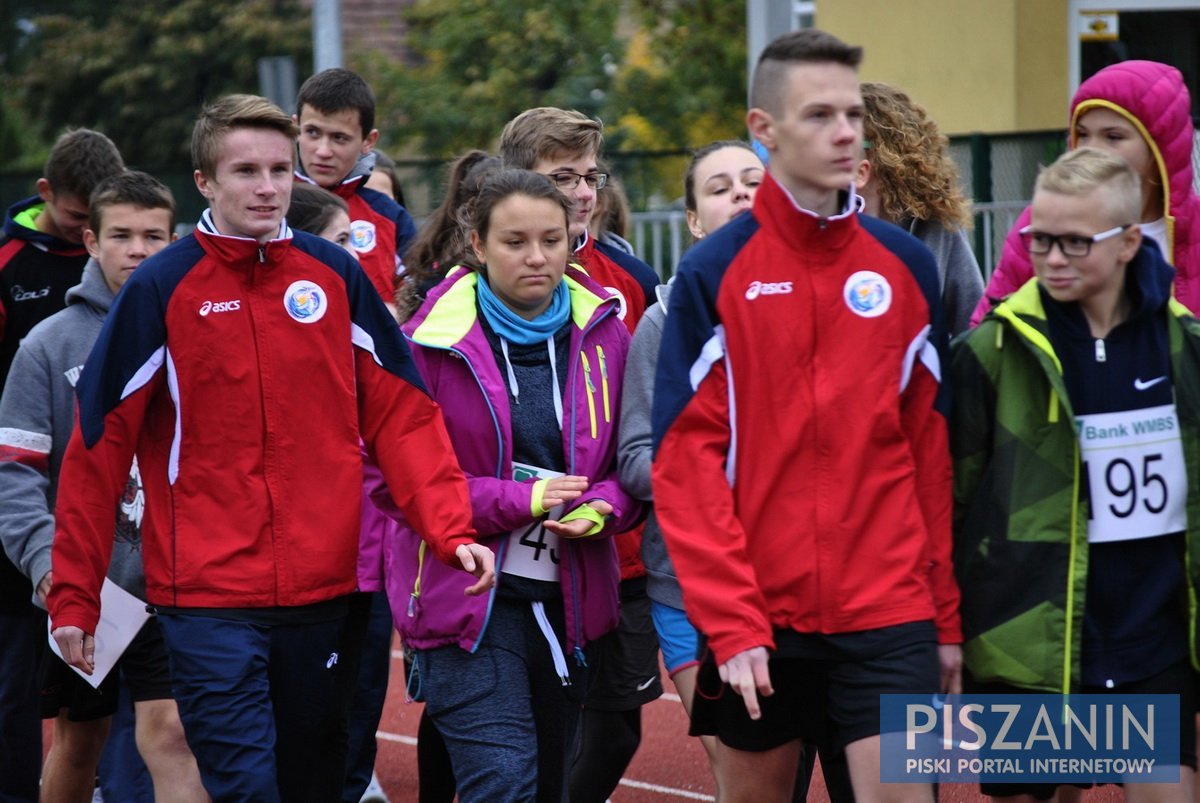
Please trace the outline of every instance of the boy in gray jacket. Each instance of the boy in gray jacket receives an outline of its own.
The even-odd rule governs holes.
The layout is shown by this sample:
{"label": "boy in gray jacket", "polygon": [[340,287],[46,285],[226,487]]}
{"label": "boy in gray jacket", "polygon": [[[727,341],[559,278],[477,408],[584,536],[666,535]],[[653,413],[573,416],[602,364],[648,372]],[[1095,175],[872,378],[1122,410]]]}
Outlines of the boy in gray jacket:
{"label": "boy in gray jacket", "polygon": [[[169,189],[148,174],[128,171],[102,181],[91,196],[89,226],[83,236],[90,257],[80,283],[66,293],[67,308],[38,324],[21,342],[0,400],[0,540],[9,558],[34,583],[36,602],[44,608],[53,577],[50,555],[54,532],[54,509],[60,465],[74,424],[75,406],[74,385],[118,291],[138,264],[173,240],[175,205]],[[91,800],[96,768],[117,700],[117,673],[113,672],[94,690],[57,657],[45,649],[37,670],[44,718],[54,720],[54,740],[43,767],[42,800]],[[156,620],[149,620],[119,661],[135,702],[137,741],[153,780],[157,799],[207,801],[194,758],[187,746],[171,689],[166,654]],[[141,549],[142,489],[135,461],[115,525],[116,543],[108,577],[131,594],[145,597]]]}

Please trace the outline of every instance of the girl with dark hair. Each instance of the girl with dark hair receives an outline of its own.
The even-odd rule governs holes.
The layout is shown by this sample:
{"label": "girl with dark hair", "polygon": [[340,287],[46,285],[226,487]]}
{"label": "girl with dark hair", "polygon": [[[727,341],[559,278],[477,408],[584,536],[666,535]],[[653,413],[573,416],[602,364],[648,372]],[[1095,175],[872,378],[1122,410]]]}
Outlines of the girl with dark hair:
{"label": "girl with dark hair", "polygon": [[293,186],[290,206],[287,215],[288,224],[295,230],[309,232],[340,246],[357,259],[357,253],[350,245],[350,222],[347,204],[342,198],[318,186],[298,182]]}
{"label": "girl with dark hair", "polygon": [[460,463],[468,477],[476,528],[499,555],[500,578],[491,596],[471,599],[461,593],[461,580],[429,557],[416,530],[403,525],[383,548],[388,590],[400,635],[415,658],[409,692],[421,699],[450,750],[460,801],[539,800],[562,801],[568,754],[587,682],[589,645],[617,625],[619,572],[612,534],[628,530],[639,518],[642,507],[619,487],[616,474],[617,410],[629,338],[614,298],[569,262],[568,201],[545,176],[519,169],[491,174],[465,211],[471,252],[468,264],[453,268],[403,328],[429,392],[441,406]]}

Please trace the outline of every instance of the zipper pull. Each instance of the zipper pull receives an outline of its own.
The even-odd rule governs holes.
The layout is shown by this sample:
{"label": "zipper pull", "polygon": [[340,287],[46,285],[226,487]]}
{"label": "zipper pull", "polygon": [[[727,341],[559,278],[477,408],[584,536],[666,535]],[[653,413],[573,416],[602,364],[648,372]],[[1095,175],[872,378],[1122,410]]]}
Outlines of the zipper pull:
{"label": "zipper pull", "polygon": [[577,645],[574,649],[573,654],[578,666],[586,668],[588,666],[585,655],[581,647]]}
{"label": "zipper pull", "polygon": [[266,249],[265,245],[260,245],[258,248],[258,260],[260,264],[265,264],[266,260]]}
{"label": "zipper pull", "polygon": [[595,386],[592,377],[590,363],[587,357],[587,355],[581,352],[582,364],[584,368],[585,378],[585,383],[588,391],[595,394]]}
{"label": "zipper pull", "polygon": [[606,423],[611,423],[611,409],[609,395],[609,388],[606,362],[603,350],[601,346],[597,343],[596,347],[602,384],[604,411],[605,419]]}
{"label": "zipper pull", "polygon": [[415,615],[415,605],[417,598],[417,593],[412,593],[408,602],[407,611],[407,616],[412,619]]}
{"label": "zipper pull", "polygon": [[1101,338],[1097,338],[1095,341],[1095,358],[1096,362],[1106,362],[1106,354],[1105,341]]}

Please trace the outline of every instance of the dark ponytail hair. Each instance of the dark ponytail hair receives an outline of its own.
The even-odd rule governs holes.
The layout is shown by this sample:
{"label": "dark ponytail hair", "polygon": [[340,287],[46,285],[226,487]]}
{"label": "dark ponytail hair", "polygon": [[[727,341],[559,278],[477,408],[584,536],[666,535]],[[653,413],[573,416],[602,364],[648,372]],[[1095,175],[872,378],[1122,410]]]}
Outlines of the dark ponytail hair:
{"label": "dark ponytail hair", "polygon": [[481,150],[471,150],[461,155],[451,164],[445,197],[424,223],[414,241],[404,255],[405,273],[398,277],[395,298],[398,319],[403,322],[414,314],[424,299],[426,292],[446,275],[448,270],[463,261],[469,253],[467,234],[462,225],[459,214],[463,206],[475,197],[487,176],[500,168],[500,158]]}

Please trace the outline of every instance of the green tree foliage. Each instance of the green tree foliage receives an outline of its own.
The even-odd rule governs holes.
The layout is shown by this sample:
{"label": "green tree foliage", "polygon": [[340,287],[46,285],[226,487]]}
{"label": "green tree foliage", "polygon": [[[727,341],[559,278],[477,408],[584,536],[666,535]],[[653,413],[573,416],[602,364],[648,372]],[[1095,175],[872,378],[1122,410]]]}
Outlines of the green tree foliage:
{"label": "green tree foliage", "polygon": [[450,156],[472,147],[492,148],[505,122],[527,108],[549,105],[576,109],[596,116],[602,109],[621,50],[615,32],[620,3],[567,0],[418,0],[405,14],[411,63],[396,64],[368,58],[355,65],[371,81],[379,97],[381,128],[392,141],[411,143],[427,156]]}
{"label": "green tree foliage", "polygon": [[131,165],[187,167],[191,127],[202,103],[230,92],[258,92],[257,59],[264,56],[298,55],[301,75],[311,62],[311,19],[293,0],[115,0],[105,5],[107,12],[102,18],[63,14],[33,18],[34,32],[22,46],[28,62],[19,73],[9,78],[25,111],[43,137],[50,140],[65,126],[88,126],[105,132],[114,140]]}
{"label": "green tree foliage", "polygon": [[611,139],[629,149],[695,147],[717,139],[745,138],[746,60],[746,12],[743,0],[628,0],[640,23],[640,30],[634,34],[628,57],[618,73],[608,109]]}

